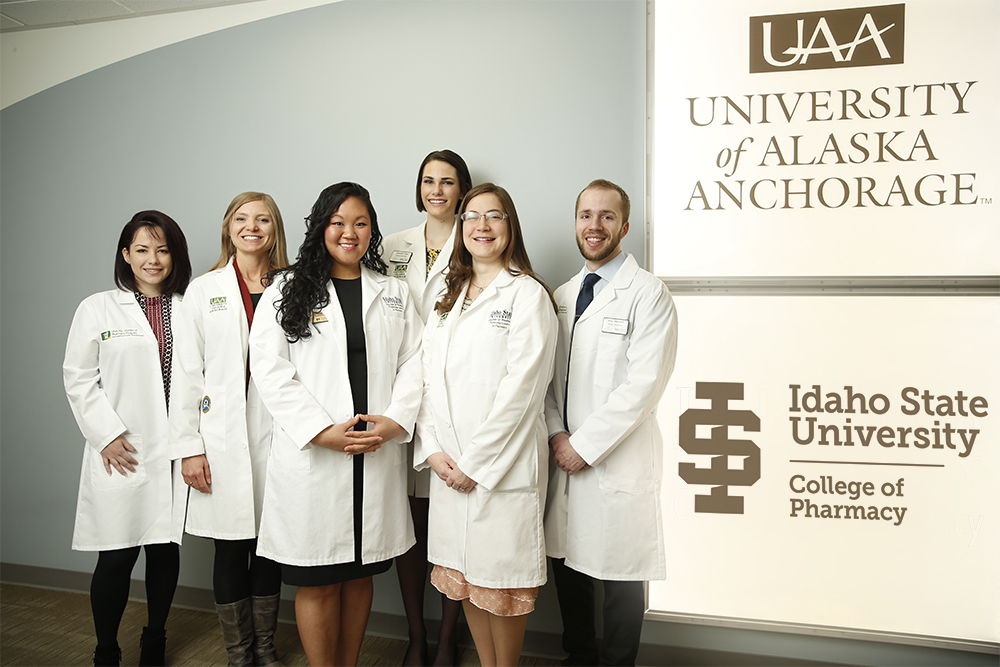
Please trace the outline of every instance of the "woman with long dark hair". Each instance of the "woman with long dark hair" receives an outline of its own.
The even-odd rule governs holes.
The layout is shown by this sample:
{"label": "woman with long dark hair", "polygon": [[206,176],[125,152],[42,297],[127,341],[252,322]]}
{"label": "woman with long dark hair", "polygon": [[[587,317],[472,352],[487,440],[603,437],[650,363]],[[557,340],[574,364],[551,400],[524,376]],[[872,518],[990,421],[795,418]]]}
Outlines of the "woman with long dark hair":
{"label": "woman with long dark hair", "polygon": [[274,423],[257,554],[281,563],[283,582],[296,586],[296,625],[311,665],[356,665],[373,597],[372,575],[389,570],[391,560],[414,545],[413,529],[406,498],[405,443],[410,439],[420,400],[419,320],[405,284],[386,276],[380,253],[381,235],[368,191],[354,183],[338,183],[322,191],[307,220],[306,234],[295,264],[275,278],[265,291],[250,339],[250,368]]}
{"label": "woman with long dark hair", "polygon": [[179,465],[173,464],[168,453],[167,422],[174,364],[173,331],[176,309],[192,275],[186,241],[175,220],[157,210],[139,211],[121,231],[115,258],[115,289],[90,296],[77,308],[68,336],[63,367],[64,386],[85,443],[72,548],[100,552],[91,583],[91,602],[97,639],[94,665],[119,665],[121,657],[117,634],[128,599],[131,574],[141,549],[145,549],[148,622],[140,640],[140,665],[163,665],[165,656],[165,625],[179,575],[179,554],[187,496]]}
{"label": "woman with long dark hair", "polygon": [[436,474],[431,484],[428,558],[435,565],[430,578],[436,588],[453,599],[461,600],[483,666],[518,664],[528,613],[533,610],[538,587],[547,580],[542,522],[547,475],[547,431],[543,416],[544,397],[552,374],[557,324],[552,294],[531,269],[514,203],[505,189],[488,182],[470,189],[459,210],[462,235],[450,258],[445,293],[436,305],[437,316],[428,320],[423,338],[424,396],[419,419],[420,447],[413,458],[419,467],[430,466]]}
{"label": "woman with long dark hair", "polygon": [[[386,237],[383,255],[389,266],[390,274],[406,282],[422,321],[427,320],[444,288],[444,279],[456,236],[456,211],[472,185],[469,169],[462,157],[453,151],[445,149],[429,153],[422,162],[418,171],[416,190],[416,207],[419,212],[426,212],[426,220],[420,225]],[[407,553],[396,558],[396,569],[409,628],[409,645],[403,661],[403,666],[421,666],[427,664],[426,629],[423,616],[428,567],[427,556],[427,530],[430,476],[430,470],[415,471],[412,466],[413,449],[420,438],[419,426],[409,447],[408,490],[411,513],[414,523],[416,543]],[[442,595],[442,614],[434,665],[450,666],[456,664],[457,654],[456,630],[461,604]]]}
{"label": "woman with long dark hair", "polygon": [[271,418],[263,404],[248,365],[248,343],[256,306],[266,286],[265,274],[288,265],[282,217],[273,198],[262,192],[242,192],[231,201],[222,221],[222,255],[209,272],[191,282],[178,319],[179,340],[176,349],[180,369],[175,378],[175,403],[170,419],[171,457],[181,460],[184,480],[194,491],[190,497],[185,532],[214,540],[213,592],[230,666],[267,665],[278,662],[273,639],[277,626],[281,582],[280,565],[256,554],[257,536],[263,500],[266,464],[271,440]]}

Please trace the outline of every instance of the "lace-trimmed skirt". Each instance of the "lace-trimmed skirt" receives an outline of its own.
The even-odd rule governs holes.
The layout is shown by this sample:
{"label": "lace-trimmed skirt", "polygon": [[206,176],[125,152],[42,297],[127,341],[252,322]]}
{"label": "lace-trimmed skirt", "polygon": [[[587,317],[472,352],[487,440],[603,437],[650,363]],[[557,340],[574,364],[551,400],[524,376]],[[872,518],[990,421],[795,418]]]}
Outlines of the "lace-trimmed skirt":
{"label": "lace-trimmed skirt", "polygon": [[469,599],[475,606],[496,616],[521,616],[533,611],[539,587],[523,588],[493,589],[475,585],[468,582],[462,572],[435,564],[431,574],[431,582],[441,593],[454,600]]}

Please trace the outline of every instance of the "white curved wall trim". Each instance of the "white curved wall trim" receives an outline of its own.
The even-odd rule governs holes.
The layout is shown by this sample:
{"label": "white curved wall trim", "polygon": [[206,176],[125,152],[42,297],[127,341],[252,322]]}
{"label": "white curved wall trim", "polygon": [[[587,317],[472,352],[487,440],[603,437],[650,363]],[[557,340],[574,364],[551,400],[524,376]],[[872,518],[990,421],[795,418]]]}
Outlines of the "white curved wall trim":
{"label": "white curved wall trim", "polygon": [[341,0],[260,0],[255,2],[133,18],[17,32],[4,34],[0,40],[0,107],[5,108],[46,89],[105,66],[157,48],[230,27]]}

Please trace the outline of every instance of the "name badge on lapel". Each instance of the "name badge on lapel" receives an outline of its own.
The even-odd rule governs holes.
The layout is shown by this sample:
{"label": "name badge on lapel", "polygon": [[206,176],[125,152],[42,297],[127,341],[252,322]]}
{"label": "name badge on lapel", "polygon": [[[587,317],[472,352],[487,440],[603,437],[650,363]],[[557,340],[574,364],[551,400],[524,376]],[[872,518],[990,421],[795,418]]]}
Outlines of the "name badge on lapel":
{"label": "name badge on lapel", "polygon": [[311,314],[310,318],[310,322],[315,324],[316,323],[327,322],[328,318],[320,311],[316,311]]}
{"label": "name badge on lapel", "polygon": [[602,333],[604,333],[624,335],[628,333],[628,329],[629,321],[626,319],[620,319],[607,317],[603,319]]}
{"label": "name badge on lapel", "polygon": [[408,251],[400,250],[395,250],[390,254],[389,261],[393,263],[409,263],[412,257],[412,252]]}

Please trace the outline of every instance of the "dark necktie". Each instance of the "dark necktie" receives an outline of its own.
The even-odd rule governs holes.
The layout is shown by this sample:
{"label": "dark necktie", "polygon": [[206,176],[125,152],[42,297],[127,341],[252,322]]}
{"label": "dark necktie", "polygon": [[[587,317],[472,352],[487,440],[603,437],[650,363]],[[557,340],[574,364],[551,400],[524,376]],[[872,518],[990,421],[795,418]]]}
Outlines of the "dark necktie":
{"label": "dark necktie", "polygon": [[[594,286],[600,278],[596,273],[588,273],[584,279],[577,300],[573,328],[571,331],[569,350],[571,356],[573,338],[577,321],[594,299]],[[566,372],[566,384],[564,394],[564,409],[563,413],[564,423],[567,432],[569,431],[567,415],[567,408],[569,389],[569,382],[570,360],[568,357]]]}
{"label": "dark necktie", "polygon": [[588,273],[583,280],[582,286],[577,298],[574,325],[576,322],[593,300],[594,296],[594,286],[600,278],[596,273]]}

